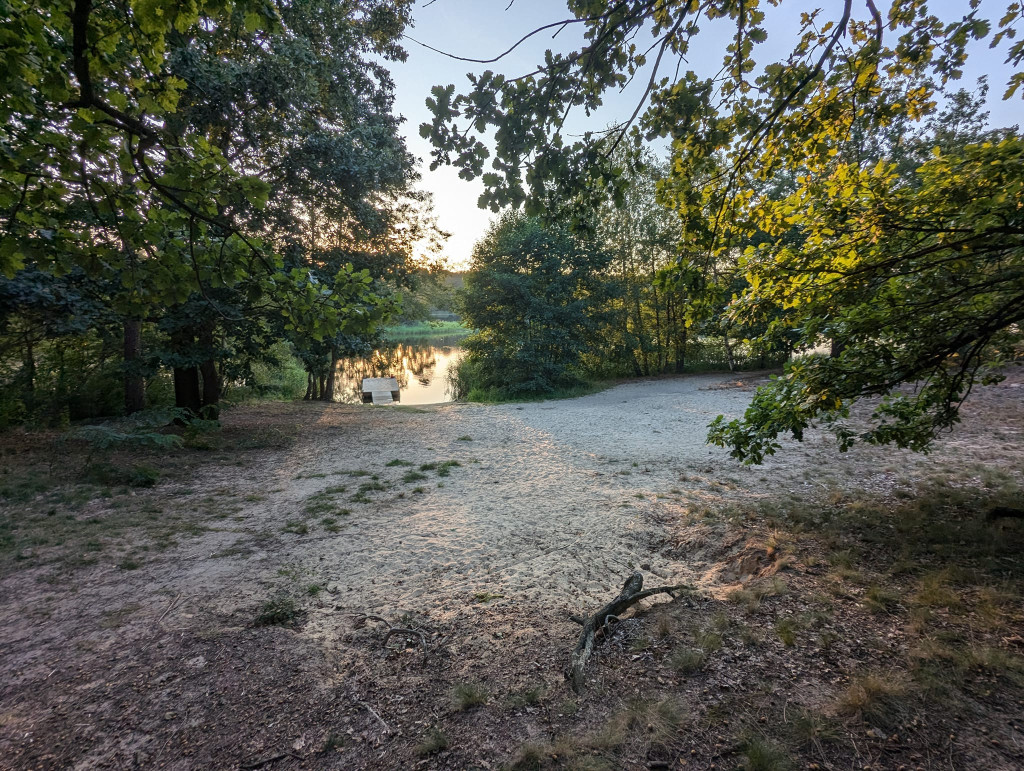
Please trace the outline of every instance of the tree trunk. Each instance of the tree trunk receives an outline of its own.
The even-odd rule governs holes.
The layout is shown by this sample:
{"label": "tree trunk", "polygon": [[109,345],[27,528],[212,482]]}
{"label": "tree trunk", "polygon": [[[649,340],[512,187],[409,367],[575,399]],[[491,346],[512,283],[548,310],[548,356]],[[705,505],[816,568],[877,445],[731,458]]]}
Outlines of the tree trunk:
{"label": "tree trunk", "polygon": [[124,373],[124,395],[125,413],[129,415],[144,409],[145,405],[145,386],[144,379],[138,372],[138,366],[142,353],[141,321],[136,319],[129,319],[124,323],[123,334],[124,347],[123,351]]}
{"label": "tree trunk", "polygon": [[684,321],[681,332],[676,338],[675,365],[675,372],[679,374],[683,373],[685,367],[686,349],[688,332]]}
{"label": "tree trunk", "polygon": [[175,404],[177,408],[187,410],[194,414],[198,415],[202,408],[202,399],[200,387],[200,375],[198,367],[192,366],[190,367],[175,367],[173,373]]}
{"label": "tree trunk", "polygon": [[630,343],[632,336],[629,323],[630,317],[630,313],[628,299],[624,299],[622,303],[621,323],[622,331],[622,360],[630,362],[635,377],[641,377],[641,371],[640,366],[635,354],[635,349]]}
{"label": "tree trunk", "polygon": [[209,359],[202,362],[199,368],[202,378],[202,402],[204,410],[204,416],[210,419],[217,419],[218,407],[222,394],[222,382],[213,359]]}
{"label": "tree trunk", "polygon": [[[173,378],[176,407],[188,411],[194,415],[198,415],[202,407],[202,395],[200,385],[200,374],[198,369],[195,365],[174,367]],[[175,353],[184,356],[194,355],[194,330],[185,327],[171,334],[171,347]]]}
{"label": "tree trunk", "polygon": [[215,361],[213,357],[214,351],[214,331],[212,325],[204,325],[200,330],[198,336],[198,343],[200,347],[208,357],[199,366],[199,370],[202,376],[202,402],[204,407],[215,408],[219,404],[222,394],[222,381],[216,367]]}
{"label": "tree trunk", "polygon": [[837,358],[841,356],[846,347],[845,343],[835,338],[832,338],[830,348],[830,358]]}
{"label": "tree trunk", "polygon": [[332,349],[330,359],[330,367],[327,377],[325,387],[322,394],[322,401],[333,402],[335,398],[336,376],[337,368],[339,360],[336,349]]}
{"label": "tree trunk", "polygon": [[723,334],[724,346],[726,351],[729,370],[731,371],[735,371],[735,363],[732,346],[729,341],[729,337],[727,331]]}
{"label": "tree trunk", "polygon": [[34,350],[34,344],[30,334],[25,334],[25,354],[23,364],[24,380],[25,384],[24,399],[27,411],[31,414],[35,408],[35,391],[36,369]]}
{"label": "tree trunk", "polygon": [[634,291],[634,302],[636,314],[637,336],[639,341],[642,360],[643,375],[650,375],[650,369],[648,355],[648,344],[644,327],[642,306],[640,300],[639,291]]}
{"label": "tree trunk", "polygon": [[315,399],[315,382],[312,373],[307,371],[307,389],[304,398],[307,401]]}
{"label": "tree trunk", "polygon": [[219,403],[222,393],[222,382],[217,370],[214,360],[209,359],[201,363],[199,368],[202,378],[202,401],[204,406],[215,405]]}
{"label": "tree trunk", "polygon": [[667,361],[667,345],[663,338],[662,332],[661,313],[657,289],[652,285],[654,320],[654,338],[656,342],[656,359],[657,365],[656,369],[659,374],[666,369]]}

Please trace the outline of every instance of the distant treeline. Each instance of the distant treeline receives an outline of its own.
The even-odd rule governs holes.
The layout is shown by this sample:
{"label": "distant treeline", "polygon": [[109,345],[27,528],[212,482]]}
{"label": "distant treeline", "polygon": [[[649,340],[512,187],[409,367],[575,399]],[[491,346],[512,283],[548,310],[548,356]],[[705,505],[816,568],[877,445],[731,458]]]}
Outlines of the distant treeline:
{"label": "distant treeline", "polygon": [[666,170],[651,154],[642,154],[620,160],[632,175],[622,206],[608,205],[594,213],[593,222],[572,227],[511,212],[499,219],[476,247],[458,307],[465,324],[479,331],[464,342],[469,352],[452,379],[456,396],[473,400],[493,400],[579,392],[590,381],[700,371],[779,367],[791,354],[791,341],[784,334],[766,341],[763,334],[772,314],[756,325],[737,323],[726,310],[730,300],[743,289],[743,279],[732,264],[721,264],[721,270],[697,273],[678,270],[681,226],[677,216],[658,202],[657,187]]}

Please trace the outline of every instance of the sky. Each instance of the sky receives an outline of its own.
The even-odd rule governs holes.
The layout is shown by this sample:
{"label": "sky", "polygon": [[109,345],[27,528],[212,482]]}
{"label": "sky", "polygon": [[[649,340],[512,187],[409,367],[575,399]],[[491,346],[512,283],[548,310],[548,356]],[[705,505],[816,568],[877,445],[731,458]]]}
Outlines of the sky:
{"label": "sky", "polygon": [[[469,182],[459,179],[457,171],[449,166],[429,171],[430,144],[419,136],[419,125],[433,118],[425,104],[432,86],[454,84],[458,94],[469,89],[466,73],[491,69],[512,76],[531,71],[542,58],[545,49],[574,50],[580,45],[582,25],[572,25],[552,40],[550,32],[538,35],[496,64],[482,65],[453,60],[419,45],[414,40],[459,56],[485,59],[507,49],[521,37],[542,25],[571,17],[564,4],[558,0],[455,0],[418,0],[413,14],[414,24],[404,42],[409,55],[406,63],[389,63],[396,88],[396,112],[405,118],[404,131],[410,152],[421,160],[421,187],[434,195],[434,213],[441,228],[451,234],[444,251],[451,269],[467,268],[474,243],[483,236],[494,213],[477,208],[477,200],[483,189],[479,180]],[[1010,103],[999,100],[1011,69],[1002,63],[1003,55],[984,46],[976,47],[968,61],[961,84],[972,89],[979,76],[988,74],[992,88],[989,95],[990,123],[995,127],[1024,122],[1020,98]],[[782,33],[796,29],[800,12],[812,4],[794,0],[774,9],[764,3],[769,40],[755,51],[759,63],[781,58],[790,51],[793,37]],[[643,89],[645,78],[639,78],[630,91],[608,95],[603,110],[588,118],[580,114],[569,118],[568,133],[599,129],[630,116]],[[704,25],[689,58],[694,71],[718,70],[732,28],[725,24]],[[951,19],[960,17],[967,0],[933,0],[929,5],[933,11]],[[1000,17],[1006,4],[997,0],[983,0],[981,17]],[[839,0],[819,0],[818,4],[840,17]]]}

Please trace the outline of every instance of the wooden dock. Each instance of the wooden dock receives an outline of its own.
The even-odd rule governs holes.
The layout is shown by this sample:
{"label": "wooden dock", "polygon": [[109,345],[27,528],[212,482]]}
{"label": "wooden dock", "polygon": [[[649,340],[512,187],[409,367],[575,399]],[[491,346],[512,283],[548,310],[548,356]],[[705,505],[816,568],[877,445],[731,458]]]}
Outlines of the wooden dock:
{"label": "wooden dock", "polygon": [[400,393],[397,378],[389,378],[364,378],[362,382],[362,399],[363,403],[384,404],[391,404],[400,400]]}

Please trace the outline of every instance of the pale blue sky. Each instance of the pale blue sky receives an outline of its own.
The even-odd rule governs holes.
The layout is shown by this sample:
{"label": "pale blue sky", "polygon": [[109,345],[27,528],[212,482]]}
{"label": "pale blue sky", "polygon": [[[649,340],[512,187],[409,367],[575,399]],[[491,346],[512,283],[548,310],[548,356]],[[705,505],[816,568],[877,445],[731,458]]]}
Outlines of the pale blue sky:
{"label": "pale blue sky", "polygon": [[[453,234],[444,250],[453,268],[467,267],[472,247],[485,230],[493,214],[475,205],[483,186],[478,182],[464,182],[450,166],[429,172],[429,144],[418,135],[419,124],[432,118],[424,103],[433,85],[455,84],[457,93],[468,89],[467,73],[489,69],[515,76],[533,69],[547,48],[566,51],[579,47],[581,25],[572,25],[552,40],[550,33],[538,35],[497,64],[481,65],[452,60],[407,40],[408,62],[390,64],[396,85],[396,111],[406,118],[405,131],[410,151],[423,161],[421,187],[434,194],[434,209],[442,228]],[[489,58],[511,46],[520,37],[541,25],[571,17],[561,0],[514,0],[510,8],[507,0],[418,0],[410,36],[439,49],[464,57]],[[978,76],[988,74],[992,88],[990,94],[991,123],[999,127],[1021,122],[1024,115],[1019,98],[1008,104],[999,99],[1010,70],[1002,63],[1003,55],[978,46],[965,71],[963,85],[972,88]],[[800,12],[818,4],[838,20],[841,7],[839,0],[821,0],[813,4],[799,0],[787,0],[779,9],[762,2],[770,39],[755,52],[760,63],[788,54],[793,39],[785,33],[795,30]],[[727,23],[705,24],[690,57],[691,68],[705,76],[719,68],[732,29]],[[627,93],[610,95],[603,110],[592,117],[577,114],[566,128],[570,133],[599,128],[630,116],[644,85],[641,77]],[[967,0],[932,0],[930,8],[946,17],[959,18]],[[983,0],[982,16],[999,17],[1006,4],[996,0]]]}

